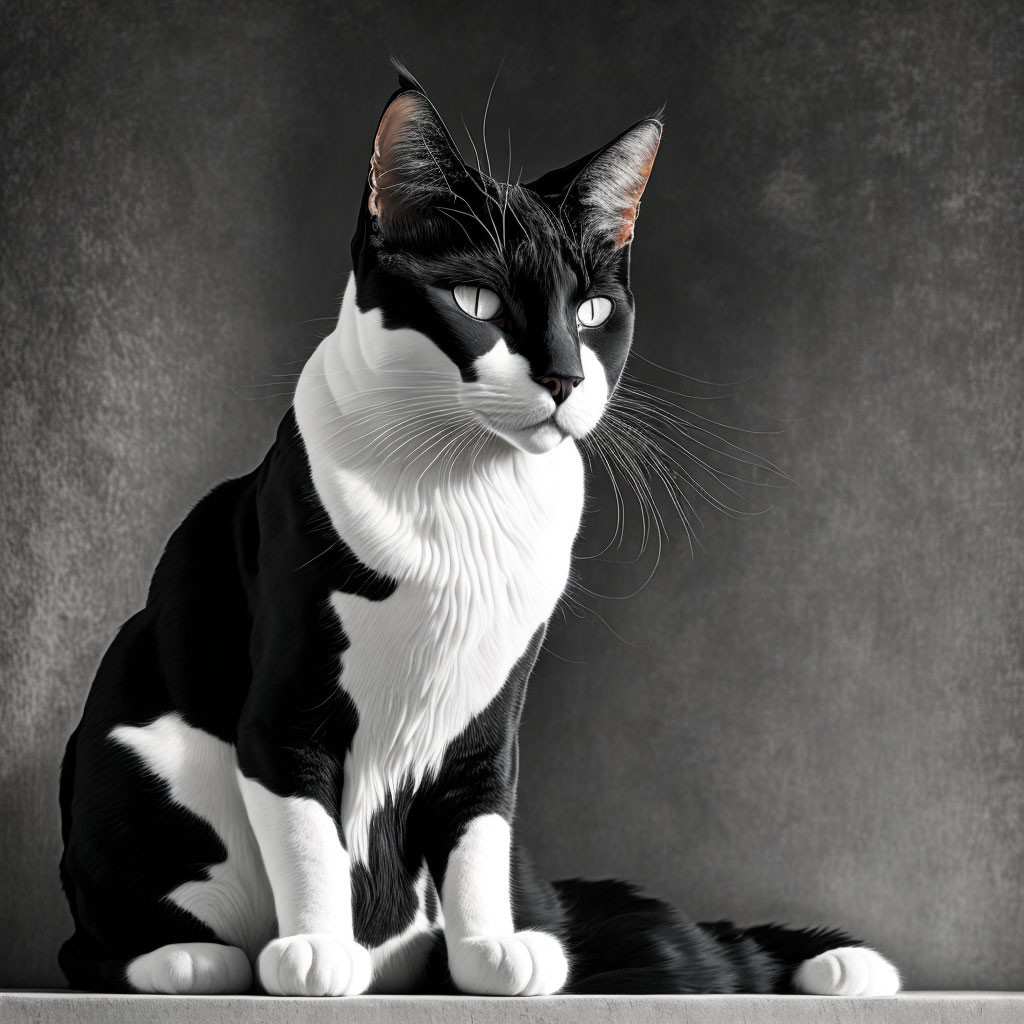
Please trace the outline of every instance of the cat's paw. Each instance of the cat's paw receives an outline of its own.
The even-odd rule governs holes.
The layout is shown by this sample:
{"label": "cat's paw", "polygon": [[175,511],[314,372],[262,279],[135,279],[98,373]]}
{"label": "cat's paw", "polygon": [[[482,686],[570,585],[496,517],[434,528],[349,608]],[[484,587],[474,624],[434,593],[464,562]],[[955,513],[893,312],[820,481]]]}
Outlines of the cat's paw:
{"label": "cat's paw", "polygon": [[371,964],[369,952],[356,942],[321,934],[284,936],[269,942],[258,957],[257,970],[260,983],[269,994],[295,996],[339,996],[360,994],[368,988],[371,980]]}
{"label": "cat's paw", "polygon": [[462,992],[485,995],[543,995],[555,993],[566,983],[568,964],[560,943],[550,935],[534,931],[522,931],[505,937],[470,937],[459,940],[449,947],[449,970],[456,985]]}
{"label": "cat's paw", "polygon": [[829,951],[804,962],[797,970],[794,976],[795,985],[801,991],[808,994],[847,996],[890,996],[900,991],[901,984],[898,972],[890,962],[873,950],[863,947],[841,947]]}
{"label": "cat's paw", "polygon": [[147,993],[184,994],[234,994],[246,992],[252,985],[252,974],[248,957],[241,949],[215,943],[194,942],[166,945],[134,959],[128,965],[126,973],[129,984],[137,991]]}

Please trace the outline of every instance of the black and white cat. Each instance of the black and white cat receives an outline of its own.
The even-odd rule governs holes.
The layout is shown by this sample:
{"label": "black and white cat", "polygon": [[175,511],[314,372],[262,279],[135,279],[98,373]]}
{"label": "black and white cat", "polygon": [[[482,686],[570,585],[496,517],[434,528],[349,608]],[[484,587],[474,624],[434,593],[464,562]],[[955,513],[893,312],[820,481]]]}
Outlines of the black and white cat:
{"label": "black and white cat", "polygon": [[520,187],[465,164],[419,84],[404,73],[381,119],[352,248],[353,266],[337,325],[302,370],[294,401],[262,466],[206,495],[172,536],[155,573],[145,608],[125,623],[104,659],[62,765],[63,882],[77,928],[59,958],[73,987],[180,993],[244,992],[255,982],[272,994],[313,995],[454,990],[490,994],[794,991],[853,995],[897,992],[898,973],[883,957],[836,932],[695,923],[622,882],[541,881],[514,842],[519,723],[529,675],[567,578],[584,500],[584,470],[576,443],[596,426],[624,368],[634,329],[628,260],[634,223],[663,129],[658,118],[643,119],[596,153]]}

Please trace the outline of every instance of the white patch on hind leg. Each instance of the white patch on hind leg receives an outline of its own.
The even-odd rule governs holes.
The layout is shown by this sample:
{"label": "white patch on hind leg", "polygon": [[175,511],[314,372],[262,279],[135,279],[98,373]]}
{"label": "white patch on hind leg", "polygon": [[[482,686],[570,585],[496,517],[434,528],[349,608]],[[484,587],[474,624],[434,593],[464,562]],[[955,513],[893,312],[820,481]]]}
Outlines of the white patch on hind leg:
{"label": "white patch on hind leg", "polygon": [[891,996],[900,991],[901,984],[897,968],[875,951],[865,947],[841,947],[826,952],[803,963],[794,974],[794,983],[799,990],[807,994],[846,996]]}
{"label": "white patch on hind leg", "polygon": [[127,967],[127,980],[136,991],[146,993],[183,994],[234,994],[246,992],[252,985],[252,974],[248,957],[241,949],[214,943],[195,942],[166,945],[134,959]]}
{"label": "white patch on hind leg", "polygon": [[147,770],[166,782],[171,800],[209,824],[228,852],[224,861],[206,866],[206,878],[185,882],[163,897],[206,923],[225,942],[242,948],[254,957],[274,933],[274,910],[270,887],[236,779],[236,762],[234,746],[186,723],[178,713],[170,713],[141,726],[120,725],[110,730],[110,738],[135,752]]}

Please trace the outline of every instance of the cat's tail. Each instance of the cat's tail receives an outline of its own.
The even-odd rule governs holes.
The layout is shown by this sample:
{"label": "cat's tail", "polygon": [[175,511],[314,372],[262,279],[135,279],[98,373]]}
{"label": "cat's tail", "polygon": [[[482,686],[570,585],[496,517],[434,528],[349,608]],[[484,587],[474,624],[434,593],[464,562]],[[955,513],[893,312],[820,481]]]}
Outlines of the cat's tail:
{"label": "cat's tail", "polygon": [[565,938],[571,973],[565,992],[619,994],[756,993],[803,993],[829,995],[888,995],[900,990],[899,976],[894,967],[880,955],[838,931],[821,929],[799,930],[772,924],[743,929],[728,922],[694,923],[664,902],[641,894],[636,887],[617,880],[588,881],[573,879],[553,883],[565,915]]}
{"label": "cat's tail", "polygon": [[880,954],[840,931],[828,929],[796,929],[774,923],[741,929],[727,921],[700,923],[700,928],[714,937],[724,949],[745,948],[750,943],[771,958],[779,969],[772,991],[779,993],[796,993],[845,996],[871,996],[894,995],[901,989],[901,982],[897,969]]}

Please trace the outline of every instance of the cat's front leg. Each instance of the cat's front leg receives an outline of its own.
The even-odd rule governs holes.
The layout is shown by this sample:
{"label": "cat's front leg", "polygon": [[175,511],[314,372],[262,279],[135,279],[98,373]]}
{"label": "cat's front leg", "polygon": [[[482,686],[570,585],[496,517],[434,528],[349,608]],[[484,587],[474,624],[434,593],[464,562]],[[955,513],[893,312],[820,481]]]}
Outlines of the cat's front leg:
{"label": "cat's front leg", "polygon": [[285,740],[279,724],[249,722],[239,733],[238,747],[240,788],[273,893],[279,936],[267,944],[257,959],[257,977],[268,994],[298,996],[334,996],[358,994],[367,990],[372,976],[369,952],[354,940],[350,857],[344,846],[339,825],[341,762],[333,753],[310,742],[297,744],[294,732]]}
{"label": "cat's front leg", "polygon": [[515,931],[510,887],[511,832],[508,820],[501,813],[487,813],[470,819],[448,857],[441,894],[449,969],[456,986],[464,992],[491,995],[541,995],[555,993],[565,985],[569,967],[560,942],[554,936],[535,930]]}
{"label": "cat's front leg", "polygon": [[464,992],[492,995],[537,995],[554,993],[564,986],[569,966],[560,942],[554,936],[538,930],[516,930],[511,885],[511,826],[518,772],[518,729],[528,680],[544,639],[545,627],[541,625],[513,669],[501,693],[452,746],[438,780],[427,860],[441,899],[450,974],[456,986]]}

